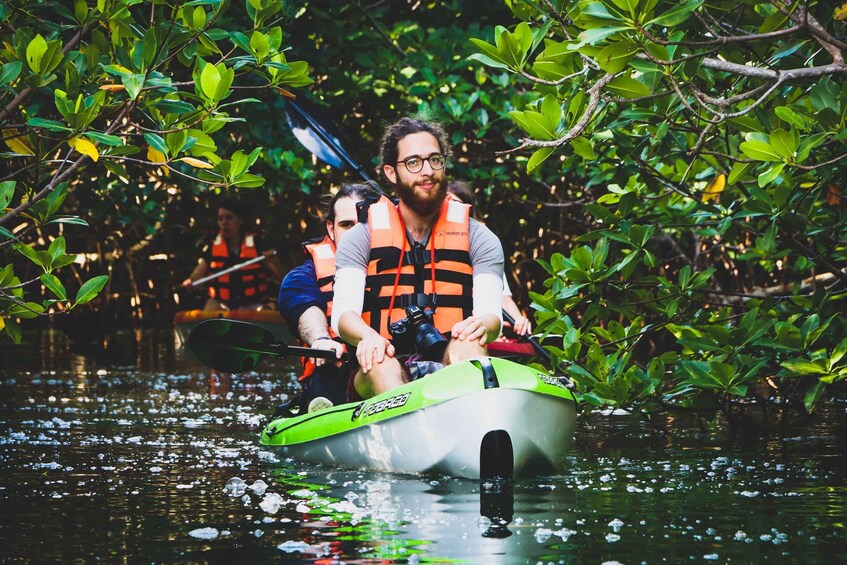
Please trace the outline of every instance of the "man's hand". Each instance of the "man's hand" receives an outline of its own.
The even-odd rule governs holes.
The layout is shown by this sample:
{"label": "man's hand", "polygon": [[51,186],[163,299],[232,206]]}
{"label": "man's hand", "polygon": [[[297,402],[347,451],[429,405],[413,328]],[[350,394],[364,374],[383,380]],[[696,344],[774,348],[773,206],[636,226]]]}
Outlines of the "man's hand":
{"label": "man's hand", "polygon": [[375,365],[383,362],[386,357],[394,357],[395,353],[395,349],[389,340],[374,332],[372,332],[360,341],[357,347],[357,359],[361,368],[364,373],[368,373]]}
{"label": "man's hand", "polygon": [[516,316],[514,320],[513,330],[516,335],[522,336],[526,336],[530,335],[531,331],[531,323],[526,317],[520,316]]}
{"label": "man's hand", "polygon": [[[337,361],[335,363],[336,367],[342,365],[340,360],[344,352],[344,348],[342,344],[334,340],[328,339],[319,339],[312,343],[311,348],[319,350],[331,351],[335,352]],[[327,362],[327,359],[319,358],[315,358],[314,361],[316,366],[321,366]]]}
{"label": "man's hand", "polygon": [[451,331],[451,337],[456,340],[460,341],[467,340],[474,340],[479,341],[480,345],[485,345],[487,342],[487,329],[482,319],[474,316],[471,316],[455,324]]}

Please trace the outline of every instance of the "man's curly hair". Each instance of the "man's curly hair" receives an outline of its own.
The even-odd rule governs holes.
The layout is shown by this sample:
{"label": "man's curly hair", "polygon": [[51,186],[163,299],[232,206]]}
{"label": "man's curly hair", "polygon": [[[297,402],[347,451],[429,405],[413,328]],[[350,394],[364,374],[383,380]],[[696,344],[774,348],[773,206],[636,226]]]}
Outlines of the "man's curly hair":
{"label": "man's curly hair", "polygon": [[383,165],[396,166],[398,157],[398,144],[401,139],[411,134],[425,132],[434,136],[438,141],[442,154],[448,159],[453,153],[446,132],[439,122],[430,122],[413,118],[405,117],[387,127],[380,143],[380,158]]}

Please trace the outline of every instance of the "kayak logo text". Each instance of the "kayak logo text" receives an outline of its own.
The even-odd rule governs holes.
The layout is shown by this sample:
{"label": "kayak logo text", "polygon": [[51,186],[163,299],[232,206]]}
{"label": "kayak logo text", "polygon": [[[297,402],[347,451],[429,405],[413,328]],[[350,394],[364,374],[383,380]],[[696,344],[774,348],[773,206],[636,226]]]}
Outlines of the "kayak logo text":
{"label": "kayak logo text", "polygon": [[370,416],[391,409],[397,408],[405,405],[408,401],[410,397],[410,393],[407,393],[391,397],[368,406],[366,406],[366,403],[362,403],[353,413],[352,418],[354,420],[362,415]]}

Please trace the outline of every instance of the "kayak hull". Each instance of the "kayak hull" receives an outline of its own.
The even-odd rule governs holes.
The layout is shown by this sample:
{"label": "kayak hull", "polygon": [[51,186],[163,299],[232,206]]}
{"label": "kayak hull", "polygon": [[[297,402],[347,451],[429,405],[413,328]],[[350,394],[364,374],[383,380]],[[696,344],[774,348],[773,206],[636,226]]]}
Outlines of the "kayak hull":
{"label": "kayak hull", "polygon": [[271,331],[277,341],[288,341],[293,340],[279,311],[275,310],[189,310],[177,312],[174,318],[174,324],[177,348],[187,346],[190,333],[197,325],[206,320],[224,318],[253,323]]}
{"label": "kayak hull", "polygon": [[[575,425],[576,407],[572,394],[554,379],[506,359],[487,359],[461,363],[363,402],[346,404],[324,411],[270,422],[262,434],[262,443],[279,448],[283,454],[299,460],[336,466],[409,474],[435,474],[476,479],[491,477],[521,478],[562,472]],[[486,364],[493,369],[497,386],[487,386],[481,365]]]}

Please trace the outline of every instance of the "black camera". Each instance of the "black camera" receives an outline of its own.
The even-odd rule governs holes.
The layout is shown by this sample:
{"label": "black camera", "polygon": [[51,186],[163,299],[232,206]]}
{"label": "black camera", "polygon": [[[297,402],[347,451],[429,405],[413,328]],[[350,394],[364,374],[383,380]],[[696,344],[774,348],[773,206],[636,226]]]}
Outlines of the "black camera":
{"label": "black camera", "polygon": [[425,360],[441,361],[443,357],[448,341],[433,324],[433,311],[429,306],[422,307],[415,305],[411,305],[406,308],[406,318],[389,324],[389,331],[392,336],[394,344],[399,353],[417,351]]}

